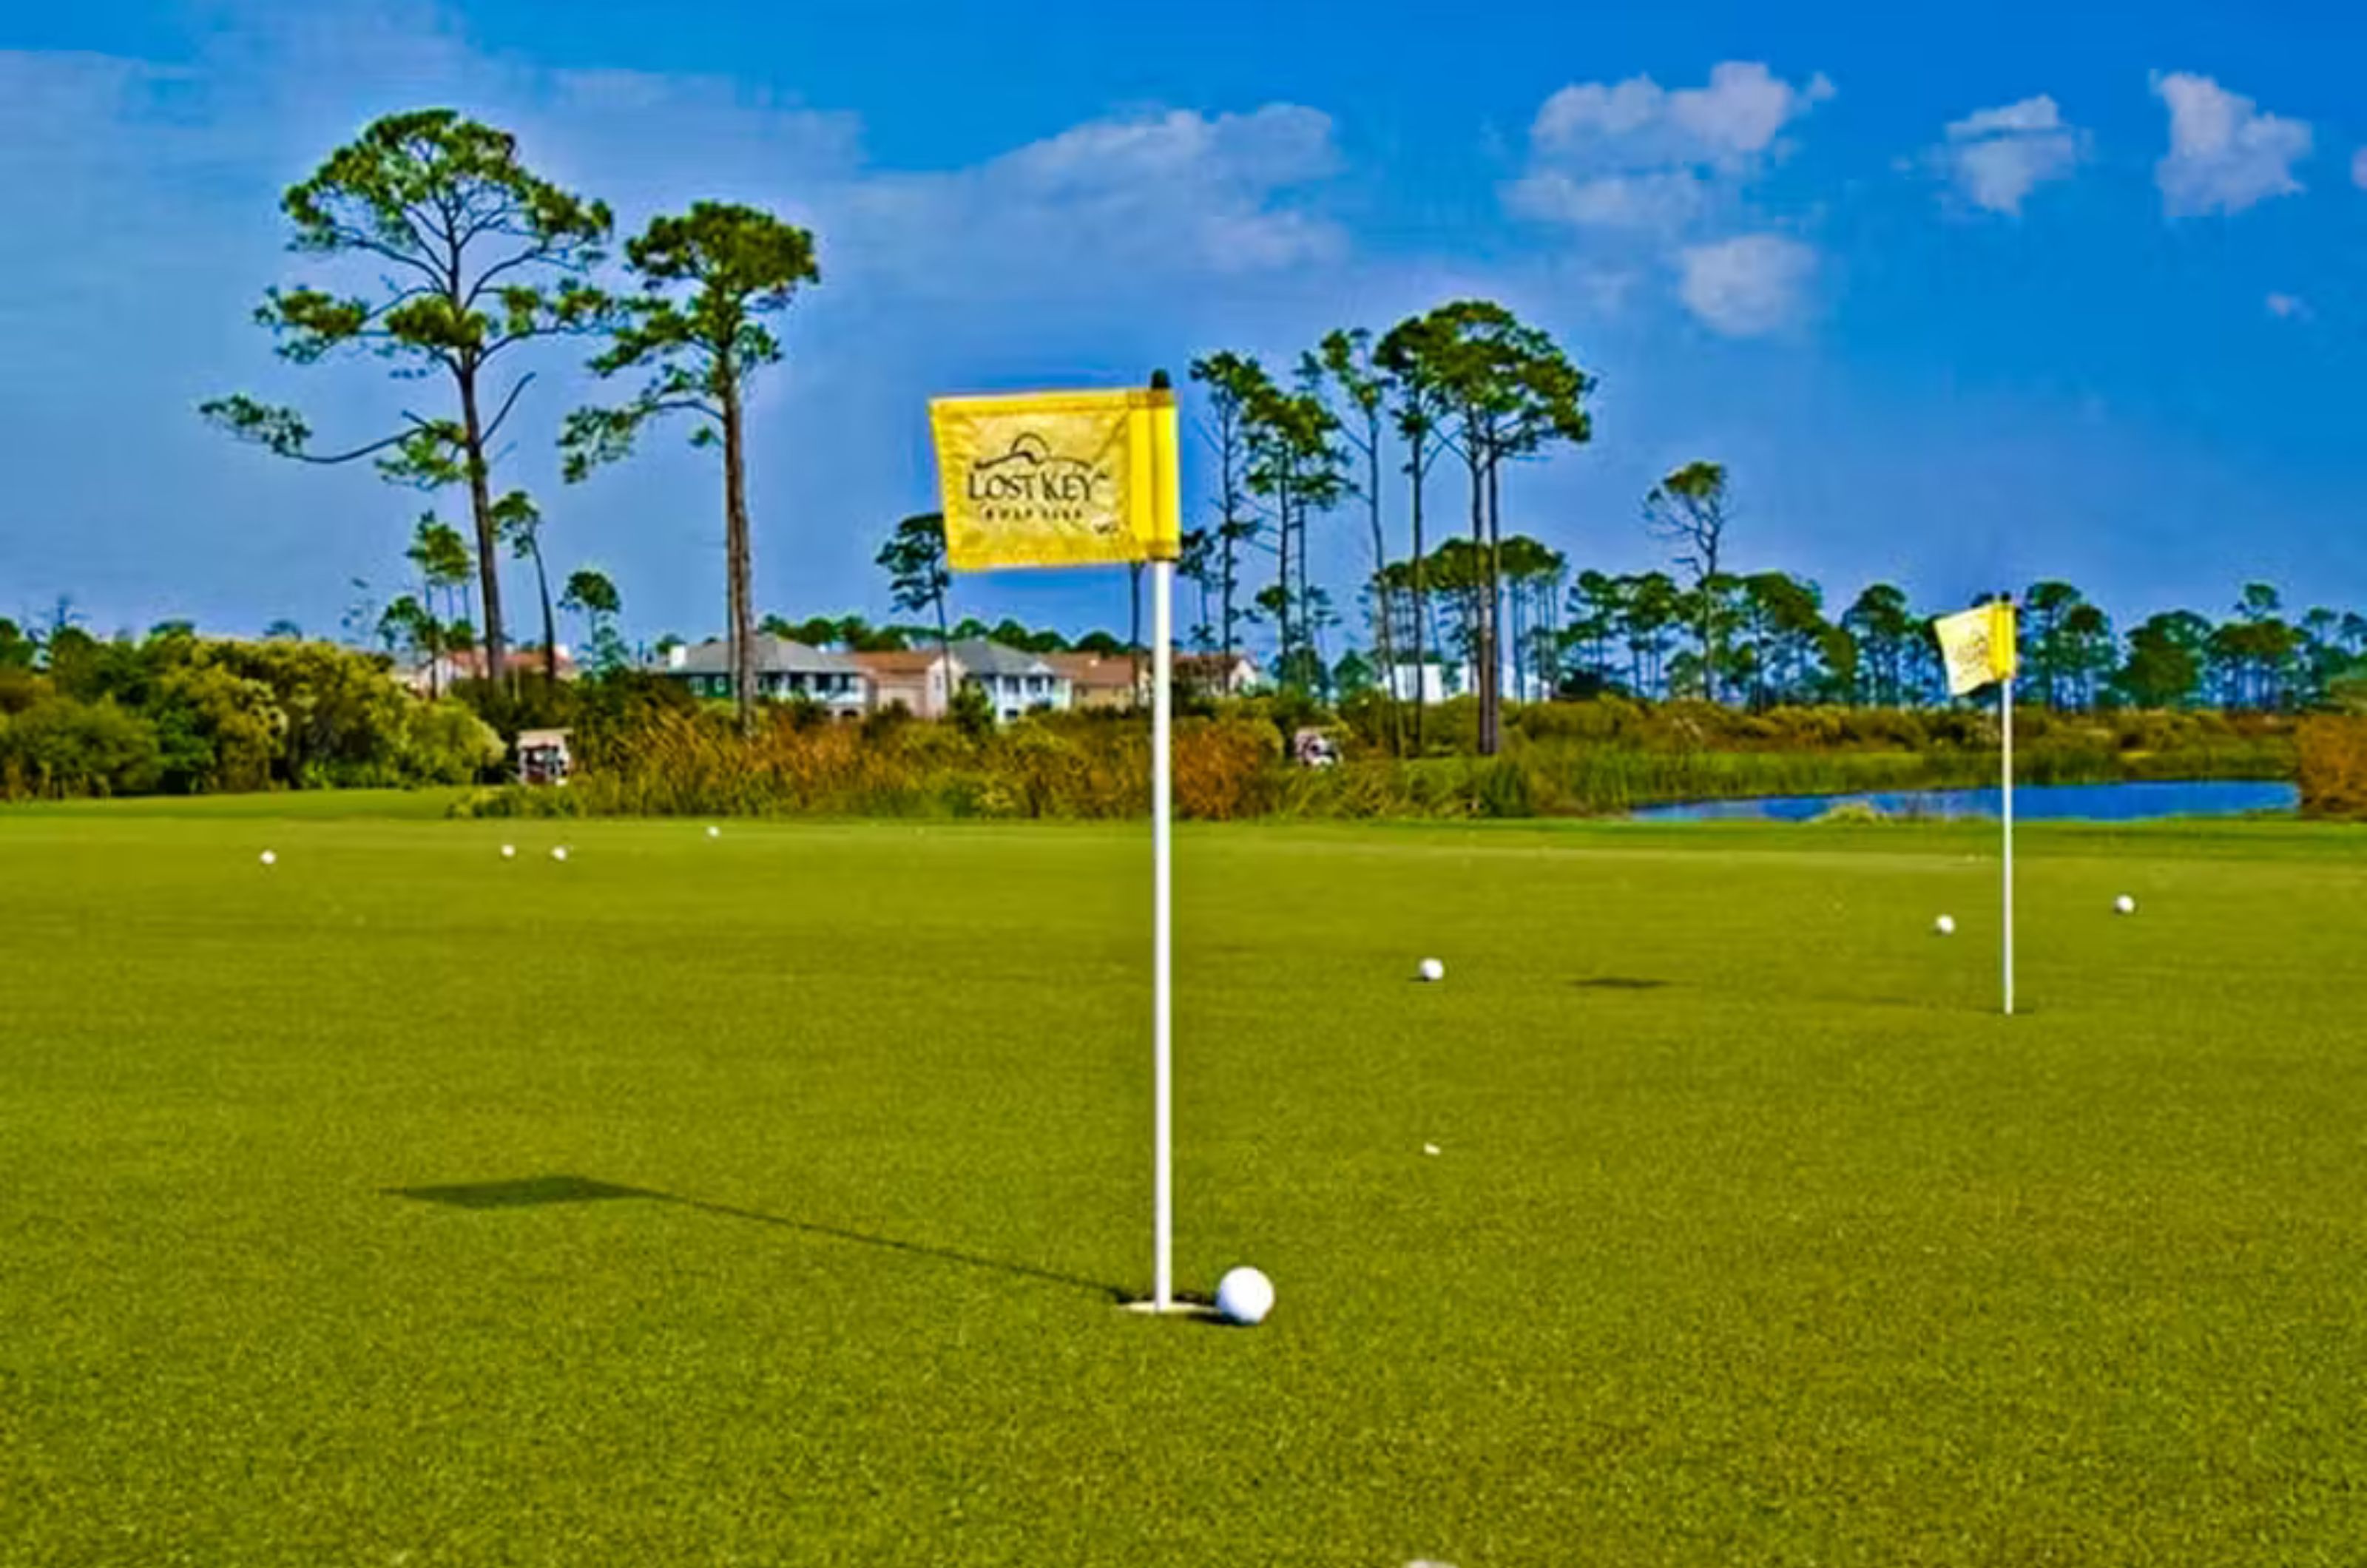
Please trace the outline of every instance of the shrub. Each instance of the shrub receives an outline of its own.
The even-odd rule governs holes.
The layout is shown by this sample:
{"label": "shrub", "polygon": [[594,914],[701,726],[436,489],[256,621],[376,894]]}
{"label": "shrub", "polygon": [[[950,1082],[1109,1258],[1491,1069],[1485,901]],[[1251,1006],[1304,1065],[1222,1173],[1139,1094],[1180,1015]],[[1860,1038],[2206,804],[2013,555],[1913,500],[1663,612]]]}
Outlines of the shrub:
{"label": "shrub", "polygon": [[454,818],[572,818],[584,815],[583,798],[578,790],[512,784],[474,790],[452,803],[446,814]]}
{"label": "shrub", "polygon": [[0,663],[0,717],[24,711],[48,696],[50,688],[46,680],[28,670]]}
{"label": "shrub", "polygon": [[119,708],[111,698],[90,703],[55,696],[10,716],[0,733],[0,795],[48,798],[135,794],[156,787],[161,750],[154,726]]}
{"label": "shrub", "polygon": [[1516,760],[1500,757],[1481,769],[1475,782],[1473,803],[1477,814],[1492,818],[1522,818],[1536,815],[1531,773]]}
{"label": "shrub", "polygon": [[449,698],[414,704],[406,714],[399,761],[405,783],[443,784],[468,784],[504,761],[506,750],[501,737],[464,703]]}
{"label": "shrub", "polygon": [[2367,719],[2340,714],[2310,717],[2300,724],[2298,739],[2298,772],[2303,812],[2311,817],[2354,819],[2367,818]]}
{"label": "shrub", "polygon": [[949,716],[953,724],[962,734],[972,739],[981,739],[994,728],[996,717],[991,700],[982,688],[966,681],[955,691],[949,705]]}
{"label": "shrub", "polygon": [[400,762],[408,710],[416,700],[390,678],[386,660],[324,642],[212,642],[198,644],[193,662],[256,683],[267,691],[282,719],[273,773],[277,782],[301,787],[390,785],[403,782]]}
{"label": "shrub", "polygon": [[889,741],[914,719],[907,704],[899,699],[884,708],[866,714],[861,722],[863,736],[866,742],[877,745]]}
{"label": "shrub", "polygon": [[581,722],[588,683],[552,682],[547,679],[539,654],[520,658],[513,649],[506,662],[515,678],[500,682],[472,678],[453,681],[442,695],[465,705],[502,737],[513,738],[522,730],[532,728],[569,728]]}
{"label": "shrub", "polygon": [[274,761],[283,744],[286,722],[269,686],[210,663],[188,665],[173,671],[161,681],[150,710],[163,747],[163,786],[175,793],[256,791],[269,787]]}
{"label": "shrub", "polygon": [[1180,815],[1206,820],[1229,820],[1258,814],[1266,797],[1266,775],[1280,765],[1281,739],[1270,724],[1245,717],[1184,721],[1176,727],[1172,761],[1173,799]]}

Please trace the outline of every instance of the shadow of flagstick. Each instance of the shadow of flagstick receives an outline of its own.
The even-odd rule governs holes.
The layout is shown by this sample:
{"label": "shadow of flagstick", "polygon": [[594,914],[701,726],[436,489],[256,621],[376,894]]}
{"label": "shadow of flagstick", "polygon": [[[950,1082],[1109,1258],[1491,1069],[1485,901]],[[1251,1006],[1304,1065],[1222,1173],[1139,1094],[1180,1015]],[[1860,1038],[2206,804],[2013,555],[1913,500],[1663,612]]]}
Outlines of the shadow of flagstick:
{"label": "shadow of flagstick", "polygon": [[840,1226],[793,1219],[706,1201],[651,1191],[644,1194],[651,1200],[717,1215],[837,1240],[984,1269],[1090,1292],[1121,1303],[1134,1293],[1122,1288],[1033,1265],[981,1256],[945,1247],[868,1234]]}
{"label": "shadow of flagstick", "polygon": [[638,1199],[787,1230],[1086,1291],[1116,1303],[1129,1301],[1135,1293],[1121,1287],[1025,1263],[992,1258],[931,1244],[874,1235],[845,1227],[790,1218],[689,1197],[572,1176],[548,1176],[504,1181],[384,1190],[388,1195],[470,1210],[493,1210],[562,1203]]}

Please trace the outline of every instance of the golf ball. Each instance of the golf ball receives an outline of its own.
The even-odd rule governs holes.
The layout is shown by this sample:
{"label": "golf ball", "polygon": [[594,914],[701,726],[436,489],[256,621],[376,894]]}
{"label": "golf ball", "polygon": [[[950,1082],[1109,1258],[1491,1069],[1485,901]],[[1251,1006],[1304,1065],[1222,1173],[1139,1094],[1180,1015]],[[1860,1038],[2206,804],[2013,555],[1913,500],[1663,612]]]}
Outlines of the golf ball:
{"label": "golf ball", "polygon": [[259,856],[260,863],[266,866],[275,864],[277,860],[276,852],[266,850]]}
{"label": "golf ball", "polygon": [[1953,935],[1955,931],[1955,923],[1952,916],[1943,914],[1937,918],[1934,923],[1935,933],[1943,936]]}
{"label": "golf ball", "polygon": [[1442,961],[1435,958],[1424,958],[1419,965],[1419,976],[1423,982],[1437,982],[1443,980],[1445,971]]}
{"label": "golf ball", "polygon": [[719,838],[719,827],[710,825],[706,828],[706,836],[711,840]]}
{"label": "golf ball", "polygon": [[2116,898],[2114,904],[2115,910],[2122,915],[2133,914],[2136,908],[2136,903],[2133,897],[2124,894]]}
{"label": "golf ball", "polygon": [[506,843],[501,846],[500,852],[503,858],[507,859],[515,858],[516,849],[514,845]]}
{"label": "golf ball", "polygon": [[1233,1269],[1223,1276],[1218,1284],[1216,1299],[1217,1313],[1228,1321],[1238,1325],[1251,1325],[1261,1323],[1273,1308],[1275,1292],[1271,1280],[1259,1269],[1245,1266]]}
{"label": "golf ball", "polygon": [[555,861],[563,862],[568,859],[568,849],[564,846],[554,846],[550,852],[551,858]]}

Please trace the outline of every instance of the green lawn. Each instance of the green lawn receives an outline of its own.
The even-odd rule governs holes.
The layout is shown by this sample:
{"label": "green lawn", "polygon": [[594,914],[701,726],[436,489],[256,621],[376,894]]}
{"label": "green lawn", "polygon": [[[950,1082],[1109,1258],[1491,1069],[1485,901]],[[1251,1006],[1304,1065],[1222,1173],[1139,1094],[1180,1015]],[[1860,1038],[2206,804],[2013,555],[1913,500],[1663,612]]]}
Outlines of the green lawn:
{"label": "green lawn", "polygon": [[[2284,824],[2024,834],[2022,1018],[1996,1018],[1992,839],[1957,828],[1189,829],[1179,837],[1179,1268],[1190,1287],[1252,1260],[1278,1282],[1275,1316],[1255,1332],[1138,1318],[1111,1303],[1149,1282],[1148,854],[1140,829],[879,825],[455,822],[279,803],[0,811],[0,1564],[1115,1564],[2352,1563],[2367,1558],[2367,1177],[2361,955],[2367,932],[2367,835]],[[1444,986],[1410,982],[1422,955],[1448,964]]]}

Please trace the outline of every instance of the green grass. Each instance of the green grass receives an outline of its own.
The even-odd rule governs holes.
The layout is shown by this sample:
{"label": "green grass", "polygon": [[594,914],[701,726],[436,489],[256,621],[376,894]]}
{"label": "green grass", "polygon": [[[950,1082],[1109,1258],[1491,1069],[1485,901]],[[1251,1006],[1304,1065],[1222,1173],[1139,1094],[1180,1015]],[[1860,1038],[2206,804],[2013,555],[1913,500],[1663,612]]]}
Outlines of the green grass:
{"label": "green grass", "polygon": [[[1995,1018],[1993,837],[1966,827],[1246,827],[1180,837],[1180,1267],[1193,1287],[1247,1259],[1277,1280],[1281,1305],[1256,1332],[1139,1319],[1110,1302],[1148,1283],[1147,861],[1140,829],[859,825],[451,823],[281,806],[0,812],[10,932],[0,1004],[0,1564],[930,1564],[2350,1563],[2367,1556],[2367,1287],[2358,1199],[2367,1113],[2355,967],[2367,922],[2367,835],[2284,824],[2025,832],[2024,1018]],[[1448,963],[1444,987],[1408,982],[1426,954]]]}
{"label": "green grass", "polygon": [[323,789],[198,795],[154,795],[109,799],[0,804],[0,825],[15,818],[90,816],[110,822],[140,818],[183,818],[223,826],[236,820],[289,818],[310,821],[438,820],[449,816],[455,803],[475,792],[459,786],[432,786],[414,789]]}

